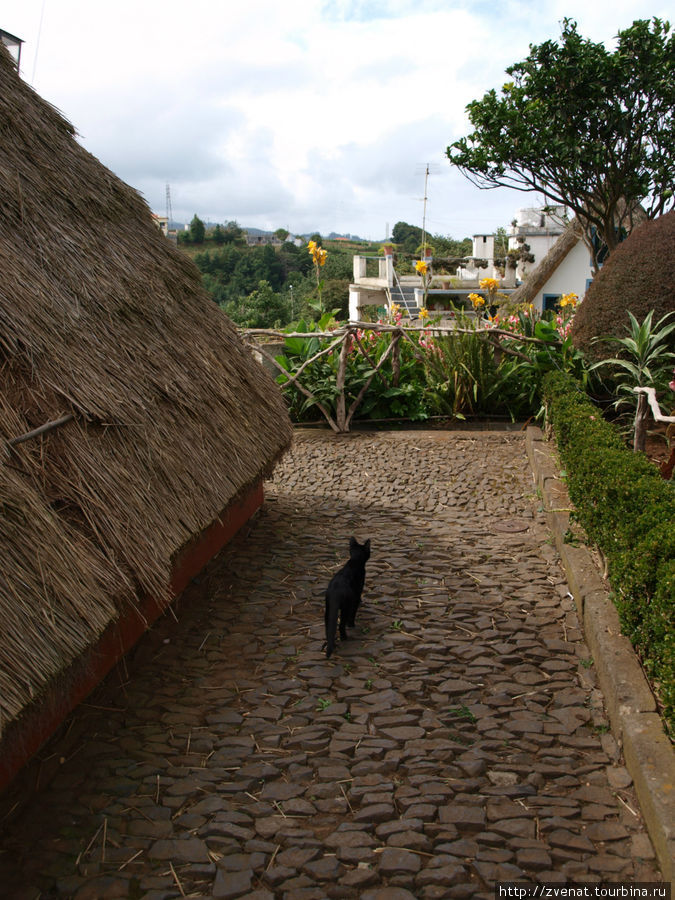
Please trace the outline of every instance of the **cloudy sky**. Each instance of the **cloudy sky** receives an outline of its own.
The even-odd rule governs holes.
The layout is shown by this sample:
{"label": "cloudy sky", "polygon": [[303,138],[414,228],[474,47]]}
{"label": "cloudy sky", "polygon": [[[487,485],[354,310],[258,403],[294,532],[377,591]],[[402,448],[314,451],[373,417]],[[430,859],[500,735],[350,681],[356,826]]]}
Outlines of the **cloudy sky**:
{"label": "cloudy sky", "polygon": [[196,212],[206,222],[237,220],[241,225],[269,229],[350,233],[381,241],[399,220],[422,225],[425,169],[429,165],[426,230],[459,238],[508,224],[519,208],[537,205],[537,196],[501,189],[481,192],[451,167],[444,154],[448,144],[469,132],[465,104],[502,85],[505,67],[526,57],[529,45],[559,36],[563,17],[575,19],[583,36],[608,43],[636,18],[667,17],[672,0],[614,0],[610,5],[579,0],[335,0],[179,0],[0,0],[0,28],[23,39],[22,76],[73,123],[84,146],[120,177],[140,191],[153,211],[164,214],[169,184],[174,219],[188,222]]}

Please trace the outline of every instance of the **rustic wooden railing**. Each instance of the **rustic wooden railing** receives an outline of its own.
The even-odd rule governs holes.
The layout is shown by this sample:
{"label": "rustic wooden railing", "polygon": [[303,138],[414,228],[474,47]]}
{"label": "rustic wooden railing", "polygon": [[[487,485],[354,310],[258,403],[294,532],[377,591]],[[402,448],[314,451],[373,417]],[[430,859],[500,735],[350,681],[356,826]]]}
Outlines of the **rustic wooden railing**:
{"label": "rustic wooden railing", "polygon": [[[333,431],[339,434],[349,432],[353,418],[375,377],[379,378],[388,386],[382,370],[385,362],[391,355],[392,361],[391,386],[399,386],[401,342],[406,341],[412,344],[416,356],[421,359],[421,351],[411,335],[426,335],[433,337],[445,335],[474,334],[491,344],[498,350],[518,357],[529,362],[529,357],[513,347],[508,346],[505,340],[544,345],[549,344],[537,338],[527,337],[497,328],[469,328],[433,325],[423,328],[390,324],[355,321],[345,324],[334,330],[325,332],[287,332],[271,329],[240,329],[241,336],[253,349],[287,377],[282,387],[294,386],[316,405]],[[337,402],[334,417],[310,390],[299,379],[303,372],[316,360],[336,349],[339,345],[340,353],[336,377]],[[314,339],[331,342],[307,360],[294,372],[288,371],[262,344],[272,341],[283,341],[288,338]],[[345,387],[348,356],[354,344],[369,364],[373,371],[347,410]],[[391,342],[376,364],[370,356],[359,334],[367,331],[392,334]]]}

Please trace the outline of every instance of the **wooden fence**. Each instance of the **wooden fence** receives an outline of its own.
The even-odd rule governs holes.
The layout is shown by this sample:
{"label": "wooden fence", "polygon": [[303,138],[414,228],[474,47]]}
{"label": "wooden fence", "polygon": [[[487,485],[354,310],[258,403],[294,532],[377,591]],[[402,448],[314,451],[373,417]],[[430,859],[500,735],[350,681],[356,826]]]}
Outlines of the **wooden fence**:
{"label": "wooden fence", "polygon": [[[548,343],[537,338],[525,336],[497,328],[476,327],[472,328],[431,325],[424,328],[389,324],[356,321],[347,323],[332,331],[320,332],[287,332],[271,329],[240,329],[243,339],[261,356],[287,377],[284,388],[294,385],[304,395],[316,405],[335,433],[348,433],[353,418],[375,377],[387,384],[383,369],[384,364],[391,355],[392,361],[391,386],[398,386],[400,376],[401,342],[409,342],[413,346],[415,355],[421,359],[421,352],[418,344],[413,340],[412,335],[433,337],[445,335],[473,334],[493,345],[498,352],[511,354],[529,362],[530,358],[508,342],[529,343],[544,345]],[[301,375],[313,362],[340,347],[336,381],[337,402],[334,417],[300,379]],[[288,338],[315,339],[328,344],[307,360],[294,372],[289,372],[263,345],[272,341],[283,341]],[[347,408],[345,389],[348,356],[354,346],[370,365],[372,372],[351,405]],[[362,340],[362,335],[367,332],[389,333],[393,336],[390,344],[377,362],[373,360]]]}

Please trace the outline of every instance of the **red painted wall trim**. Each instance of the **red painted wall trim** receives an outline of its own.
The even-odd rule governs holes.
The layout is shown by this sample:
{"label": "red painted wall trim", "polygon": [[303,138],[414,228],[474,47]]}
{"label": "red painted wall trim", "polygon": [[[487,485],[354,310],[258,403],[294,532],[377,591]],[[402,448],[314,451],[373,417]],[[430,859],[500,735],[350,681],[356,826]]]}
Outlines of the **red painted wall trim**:
{"label": "red painted wall trim", "polygon": [[[0,747],[0,791],[4,790],[20,770],[56,730],[73,710],[100,682],[166,608],[149,596],[138,601],[137,606],[147,624],[131,608],[117,621],[108,626],[96,643],[71,664],[66,673],[49,686],[41,700],[25,710],[17,720],[9,725]],[[191,580],[222,547],[226,545],[262,504],[264,497],[262,479],[228,506],[215,521],[180,551],[174,560],[170,585],[173,598],[177,597]]]}

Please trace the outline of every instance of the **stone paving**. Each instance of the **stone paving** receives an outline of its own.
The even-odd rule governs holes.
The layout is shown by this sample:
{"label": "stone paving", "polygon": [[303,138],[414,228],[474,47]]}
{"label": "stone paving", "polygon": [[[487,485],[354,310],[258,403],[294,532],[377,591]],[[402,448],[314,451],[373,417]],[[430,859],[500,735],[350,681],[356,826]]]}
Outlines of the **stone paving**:
{"label": "stone paving", "polygon": [[[34,767],[3,800],[0,869],[3,898],[65,898],[361,898],[368,899],[492,897],[497,881],[572,882],[658,881],[660,877],[627,772],[611,733],[573,604],[532,484],[522,432],[442,432],[362,433],[342,438],[304,431],[268,486],[265,506],[180,600],[176,620],[168,615],[141,643],[130,659],[76,712],[64,734],[46,749],[40,772]],[[331,574],[346,558],[350,535],[373,542],[363,600],[354,631],[327,662],[323,653],[323,591]],[[36,791],[34,780],[51,775],[48,786]]]}

